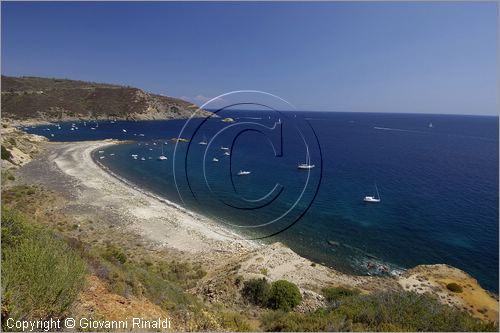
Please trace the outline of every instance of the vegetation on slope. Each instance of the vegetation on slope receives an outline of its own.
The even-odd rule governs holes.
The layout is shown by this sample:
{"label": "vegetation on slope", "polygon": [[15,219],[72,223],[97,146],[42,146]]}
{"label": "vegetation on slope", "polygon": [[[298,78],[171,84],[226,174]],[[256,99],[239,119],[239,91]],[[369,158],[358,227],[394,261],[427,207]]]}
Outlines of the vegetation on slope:
{"label": "vegetation on slope", "polygon": [[[21,215],[2,207],[2,225],[1,229],[2,253],[2,314],[3,320],[7,317],[24,320],[44,318],[60,318],[64,316],[82,288],[86,269],[84,261],[59,237],[45,228],[27,223]],[[2,327],[4,330],[8,327]]]}
{"label": "vegetation on slope", "polygon": [[[80,313],[79,300],[74,295],[87,292],[82,279],[91,276],[97,278],[105,284],[110,293],[128,299],[146,300],[165,311],[175,324],[175,330],[202,331],[254,331],[255,327],[250,325],[247,319],[236,311],[206,305],[188,291],[206,274],[199,264],[172,259],[168,260],[144,247],[140,247],[131,237],[109,227],[105,221],[98,223],[78,222],[52,209],[62,203],[57,195],[38,186],[18,185],[2,190],[2,203],[7,207],[2,214],[2,254],[7,254],[2,263],[2,318],[17,317],[26,319],[55,318],[69,315],[76,317],[88,315],[108,318],[110,309],[99,309],[91,313]],[[42,244],[51,244],[43,249],[39,246],[23,248],[17,256],[11,256],[11,238],[25,245],[39,238]],[[70,268],[73,263],[68,262],[70,257],[74,262],[84,264],[85,270],[70,276],[62,268]],[[45,296],[39,298],[39,303],[21,302],[38,292],[43,292]],[[23,260],[25,256],[30,259],[29,264],[15,266],[13,260]],[[123,240],[132,246],[126,247],[118,242]],[[47,258],[35,263],[30,258]],[[36,230],[37,232],[22,232],[18,230]],[[48,282],[55,287],[52,289],[47,286]],[[57,296],[56,290],[62,291],[61,295]],[[141,316],[140,312],[129,315]],[[57,256],[59,264],[54,266]],[[37,311],[27,312],[31,308]],[[15,274],[9,272],[15,270]]]}
{"label": "vegetation on slope", "polygon": [[[267,331],[498,331],[498,324],[484,322],[458,310],[442,304],[429,294],[420,294],[404,291],[382,291],[366,295],[362,295],[355,292],[345,296],[345,288],[334,295],[336,295],[334,303],[330,303],[329,307],[321,309],[311,313],[300,313],[277,311],[266,314],[263,319],[263,328]],[[327,292],[330,296],[333,290]]]}
{"label": "vegetation on slope", "polygon": [[78,119],[168,119],[189,117],[197,107],[192,104],[176,98],[147,93],[137,88],[106,84],[71,80],[33,77],[12,77],[2,76],[2,117],[17,120],[32,120],[55,121]]}

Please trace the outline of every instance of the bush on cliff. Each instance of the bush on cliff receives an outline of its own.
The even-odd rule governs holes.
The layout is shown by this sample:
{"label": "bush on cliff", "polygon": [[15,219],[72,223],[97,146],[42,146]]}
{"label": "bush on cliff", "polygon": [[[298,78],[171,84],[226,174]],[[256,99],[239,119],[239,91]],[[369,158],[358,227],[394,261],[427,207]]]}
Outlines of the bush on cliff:
{"label": "bush on cliff", "polygon": [[446,285],[447,289],[453,292],[457,293],[461,293],[463,290],[463,288],[459,285],[456,283],[450,283]]}
{"label": "bush on cliff", "polygon": [[290,311],[302,302],[302,297],[299,288],[294,284],[288,281],[284,280],[279,280],[272,283],[270,288],[268,297],[267,302],[267,306],[272,309],[286,311]]}
{"label": "bush on cliff", "polygon": [[322,293],[325,298],[326,301],[330,303],[336,302],[342,298],[346,297],[355,296],[359,294],[361,292],[357,289],[350,289],[342,287],[328,287],[322,289]]}
{"label": "bush on cliff", "polygon": [[260,306],[265,306],[267,302],[270,286],[268,282],[265,278],[259,279],[255,278],[244,282],[244,285],[241,292],[243,297],[252,304]]}
{"label": "bush on cliff", "polygon": [[12,156],[11,152],[8,150],[2,145],[1,146],[1,159],[4,160],[10,160],[10,159]]}

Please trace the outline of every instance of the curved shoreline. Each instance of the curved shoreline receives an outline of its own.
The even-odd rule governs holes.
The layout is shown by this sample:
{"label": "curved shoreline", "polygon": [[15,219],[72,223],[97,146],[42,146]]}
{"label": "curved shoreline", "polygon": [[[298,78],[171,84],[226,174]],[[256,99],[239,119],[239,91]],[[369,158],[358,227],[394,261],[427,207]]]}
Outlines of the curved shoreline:
{"label": "curved shoreline", "polygon": [[[153,193],[142,188],[130,181],[120,176],[114,172],[106,166],[101,163],[93,156],[97,150],[103,148],[116,144],[121,144],[125,142],[119,141],[113,141],[108,143],[103,143],[103,145],[97,147],[91,151],[89,155],[91,159],[99,168],[119,181],[125,185],[145,195],[181,212],[190,216],[198,221],[202,222],[210,222],[210,224],[217,223],[217,222],[211,220],[207,217],[183,207],[159,195]],[[235,237],[233,238],[236,240],[252,242],[258,244],[256,241],[250,240],[244,238],[240,235],[224,227],[219,224],[217,224],[220,228],[224,230],[225,236],[228,234]],[[216,230],[213,231],[217,232]]]}
{"label": "curved shoreline", "polygon": [[[128,187],[179,211],[203,223],[208,223],[209,227],[214,227],[213,231],[217,233],[219,229],[223,230],[222,236],[230,235],[234,240],[251,242],[258,246],[269,244],[264,242],[245,238],[236,231],[231,230],[222,223],[216,221],[202,214],[197,213],[169,200],[169,199],[145,189],[131,181],[117,174],[99,161],[97,153],[99,149],[101,149],[118,144],[126,144],[131,142],[129,141],[110,139],[105,140],[93,141],[90,142],[101,142],[101,144],[92,149],[89,153],[90,159],[103,171]],[[307,258],[308,255],[298,254],[314,262],[320,264],[348,275],[357,276],[398,276],[408,269],[399,266],[395,264],[377,259],[372,262],[375,267],[384,268],[380,271],[366,268],[364,264],[360,262],[357,273],[355,270],[340,270],[335,267],[313,259]],[[285,244],[286,246],[291,248],[290,245]]]}
{"label": "curved shoreline", "polygon": [[108,145],[117,144],[119,141],[106,140],[102,141],[84,141],[68,143],[49,143],[48,164],[56,167],[56,171],[71,177],[72,189],[67,190],[77,196],[74,205],[78,206],[88,214],[98,215],[102,218],[113,220],[130,227],[137,233],[152,243],[185,253],[203,253],[207,254],[222,253],[237,253],[248,252],[261,246],[257,243],[243,239],[237,235],[205,217],[185,209],[167,200],[139,188],[96,163],[91,155],[93,151]]}

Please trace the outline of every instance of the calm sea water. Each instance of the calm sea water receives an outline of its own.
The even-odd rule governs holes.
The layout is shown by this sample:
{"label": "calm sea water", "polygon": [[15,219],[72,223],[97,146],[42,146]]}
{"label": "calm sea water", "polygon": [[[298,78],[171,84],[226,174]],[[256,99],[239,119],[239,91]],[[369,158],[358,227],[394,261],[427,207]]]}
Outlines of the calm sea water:
{"label": "calm sea water", "polygon": [[[366,274],[384,274],[379,265],[388,267],[389,272],[422,264],[445,263],[462,269],[477,278],[485,288],[498,292],[498,249],[499,205],[498,152],[499,146],[498,117],[434,115],[300,112],[285,114],[250,111],[228,111],[236,123],[223,123],[219,119],[197,120],[190,123],[182,137],[193,139],[188,143],[175,143],[167,140],[177,136],[185,121],[124,122],[74,123],[78,129],[71,130],[72,123],[63,123],[60,130],[54,125],[27,128],[28,132],[43,135],[54,141],[71,141],[110,138],[137,140],[133,143],[113,146],[94,154],[96,159],[115,173],[145,189],[211,217],[249,238],[267,237],[264,242],[281,241],[303,256],[347,272]],[[376,182],[382,202],[375,204],[363,203],[363,197],[375,193]],[[297,164],[305,162],[308,150],[314,168],[309,172],[297,169]],[[239,170],[252,171],[248,176],[236,176]],[[231,148],[231,156],[226,156],[220,146]],[[162,149],[168,161],[157,161]],[[205,139],[213,142],[208,145],[197,144]],[[216,135],[230,124],[234,126]]]}

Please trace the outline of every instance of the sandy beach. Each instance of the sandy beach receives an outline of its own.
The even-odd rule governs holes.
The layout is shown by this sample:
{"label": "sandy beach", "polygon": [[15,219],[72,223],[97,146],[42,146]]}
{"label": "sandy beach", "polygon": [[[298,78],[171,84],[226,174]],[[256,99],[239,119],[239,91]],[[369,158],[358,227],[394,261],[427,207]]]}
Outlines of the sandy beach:
{"label": "sandy beach", "polygon": [[68,210],[69,214],[86,215],[90,218],[97,218],[116,221],[116,223],[132,230],[152,244],[192,255],[205,254],[209,260],[228,254],[247,252],[260,247],[257,243],[243,239],[204,217],[184,209],[173,203],[138,189],[106,171],[92,160],[91,151],[119,142],[106,140],[102,141],[67,143],[51,143],[47,145],[48,152],[41,158],[34,161],[21,171],[24,179],[60,190],[75,199]]}

